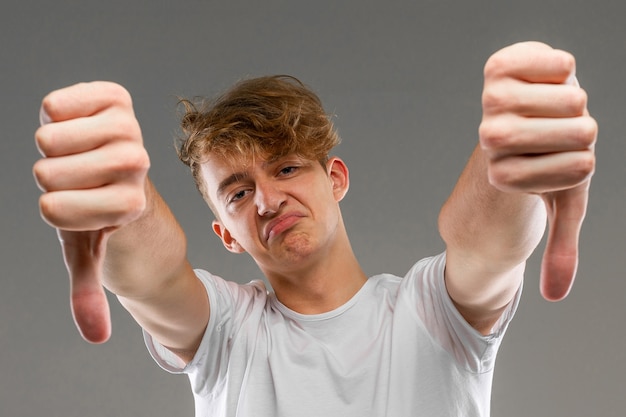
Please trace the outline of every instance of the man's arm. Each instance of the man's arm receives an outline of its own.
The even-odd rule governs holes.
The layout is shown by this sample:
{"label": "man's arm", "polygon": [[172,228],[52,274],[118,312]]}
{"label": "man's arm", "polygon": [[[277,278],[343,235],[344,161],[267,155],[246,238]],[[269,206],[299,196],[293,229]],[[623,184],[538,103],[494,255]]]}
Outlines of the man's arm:
{"label": "man's arm", "polygon": [[485,335],[489,332],[518,289],[522,279],[525,263],[542,238],[547,217],[550,229],[542,266],[541,291],[546,299],[557,300],[566,296],[575,274],[578,257],[578,238],[587,203],[589,182],[595,166],[594,147],[597,131],[596,122],[587,113],[585,92],[572,82],[575,66],[574,58],[569,54],[535,42],[513,45],[494,54],[485,65],[485,85],[483,95],[483,119],[479,130],[480,141],[450,197],[441,210],[439,221],[440,232],[447,246],[446,283],[449,294],[467,321]]}
{"label": "man's arm", "polygon": [[73,315],[85,340],[97,343],[106,341],[110,333],[108,310],[103,285],[115,293],[138,322],[159,341],[176,352],[184,359],[189,360],[197,347],[208,319],[209,307],[205,292],[186,259],[186,239],[176,220],[147,177],[149,159],[142,143],[140,128],[134,116],[130,95],[121,87],[112,83],[97,82],[79,84],[50,93],[42,102],[42,124],[35,136],[38,147],[44,157],[35,163],[33,170],[38,184],[44,192],[40,199],[40,210],[43,218],[57,229],[71,281]]}

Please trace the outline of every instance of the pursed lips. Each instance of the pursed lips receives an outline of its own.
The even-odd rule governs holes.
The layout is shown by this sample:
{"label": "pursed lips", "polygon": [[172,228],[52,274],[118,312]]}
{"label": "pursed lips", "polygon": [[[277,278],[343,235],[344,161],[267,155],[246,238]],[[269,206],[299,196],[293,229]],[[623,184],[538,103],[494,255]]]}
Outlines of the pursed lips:
{"label": "pursed lips", "polygon": [[268,241],[275,236],[278,235],[293,226],[300,218],[304,217],[303,215],[298,213],[293,212],[281,215],[274,219],[268,222],[265,228],[264,236],[266,241]]}

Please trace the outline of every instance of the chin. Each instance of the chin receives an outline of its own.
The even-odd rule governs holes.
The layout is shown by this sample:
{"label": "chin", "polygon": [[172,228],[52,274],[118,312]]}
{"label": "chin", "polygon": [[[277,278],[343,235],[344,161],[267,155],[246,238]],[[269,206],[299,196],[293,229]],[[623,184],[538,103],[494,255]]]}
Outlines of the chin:
{"label": "chin", "polygon": [[292,261],[300,261],[306,259],[313,253],[314,253],[317,246],[311,237],[304,233],[289,233],[283,240],[280,246],[283,253],[286,258]]}

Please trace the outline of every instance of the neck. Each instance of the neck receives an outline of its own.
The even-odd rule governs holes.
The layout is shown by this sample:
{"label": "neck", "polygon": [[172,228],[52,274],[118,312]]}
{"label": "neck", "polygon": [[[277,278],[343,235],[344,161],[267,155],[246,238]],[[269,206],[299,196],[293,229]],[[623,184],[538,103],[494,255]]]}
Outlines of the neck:
{"label": "neck", "polygon": [[264,271],[270,282],[280,302],[292,310],[302,314],[318,314],[333,310],[344,304],[356,294],[366,281],[367,277],[361,268],[354,254],[346,235],[344,238],[309,262],[303,262],[295,268],[280,273],[273,271]]}

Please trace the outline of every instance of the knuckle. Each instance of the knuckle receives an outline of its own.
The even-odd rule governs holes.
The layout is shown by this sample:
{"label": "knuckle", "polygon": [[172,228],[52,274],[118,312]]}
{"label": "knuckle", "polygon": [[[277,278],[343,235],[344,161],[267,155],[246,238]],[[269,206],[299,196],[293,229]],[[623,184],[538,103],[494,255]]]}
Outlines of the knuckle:
{"label": "knuckle", "polygon": [[502,150],[508,146],[512,134],[510,126],[508,123],[500,123],[496,121],[492,121],[488,122],[483,122],[479,127],[479,137],[481,145],[484,149],[495,152]]}
{"label": "knuckle", "polygon": [[50,137],[45,131],[43,127],[36,130],[35,137],[35,143],[40,153],[45,156],[45,155],[49,154],[50,148]]}
{"label": "knuckle", "polygon": [[586,107],[588,98],[586,92],[582,89],[578,88],[574,88],[568,98],[568,103],[573,113],[574,112],[582,114]]}
{"label": "knuckle", "polygon": [[113,159],[115,164],[113,168],[116,172],[137,173],[141,174],[146,172],[149,168],[150,162],[147,152],[143,147],[133,146],[124,146],[119,149],[117,157]]}
{"label": "knuckle", "polygon": [[143,173],[149,170],[150,164],[150,160],[147,151],[143,147],[136,149],[136,152],[134,153],[132,162],[134,167],[135,167],[136,171]]}
{"label": "knuckle", "polygon": [[47,167],[46,161],[43,159],[36,162],[33,166],[32,172],[36,182],[42,190],[47,190],[48,186],[49,171]]}
{"label": "knuckle", "polygon": [[502,74],[508,62],[506,55],[506,51],[499,51],[489,57],[485,64],[483,72],[485,79],[496,77]]}
{"label": "knuckle", "polygon": [[54,120],[56,115],[58,111],[59,104],[57,98],[57,92],[51,92],[42,99],[41,106],[42,110],[49,116]]}
{"label": "knuckle", "polygon": [[120,206],[119,219],[120,217],[120,223],[127,223],[136,219],[144,212],[147,205],[145,194],[142,186],[141,191],[131,188],[127,191]]}
{"label": "knuckle", "polygon": [[145,194],[142,192],[134,193],[134,198],[130,199],[129,204],[129,208],[132,213],[136,215],[143,213],[145,209],[147,204]]}
{"label": "knuckle", "polygon": [[35,136],[35,143],[37,148],[42,155],[47,156],[52,156],[56,154],[56,151],[59,145],[58,135],[55,132],[55,128],[51,126],[46,125],[41,127],[36,131]]}
{"label": "knuckle", "polygon": [[592,147],[596,140],[598,127],[597,123],[594,119],[590,118],[586,118],[579,128],[578,133],[576,139],[581,149]]}
{"label": "knuckle", "polygon": [[560,59],[560,65],[568,74],[574,71],[576,65],[576,61],[574,55],[566,51],[560,50],[554,50],[559,54],[557,59]]}
{"label": "knuckle", "polygon": [[121,117],[118,118],[116,126],[117,126],[118,136],[124,140],[133,141],[141,141],[141,131],[138,123],[136,119],[124,113]]}
{"label": "knuckle", "polygon": [[131,95],[128,90],[119,84],[111,82],[105,82],[104,85],[110,97],[111,102],[122,107],[132,107],[132,99]]}
{"label": "knuckle", "polygon": [[503,110],[515,105],[516,98],[502,93],[501,89],[487,87],[483,90],[482,99],[482,105],[484,113],[491,114],[500,112]]}
{"label": "knuckle", "polygon": [[532,172],[523,168],[523,162],[510,158],[505,158],[494,163],[493,162],[488,170],[488,178],[490,184],[502,191],[509,192],[527,192],[530,190],[532,179]]}
{"label": "knuckle", "polygon": [[508,190],[515,181],[512,177],[511,170],[505,169],[503,168],[502,164],[491,164],[488,170],[488,179],[490,184],[497,188],[503,190]]}
{"label": "knuckle", "polygon": [[56,226],[58,222],[57,220],[58,214],[58,205],[55,198],[53,194],[45,193],[40,196],[39,201],[39,208],[41,216],[47,223],[53,226]]}
{"label": "knuckle", "polygon": [[587,128],[586,133],[589,139],[590,146],[596,142],[598,133],[598,125],[597,121],[593,118],[587,116],[586,121],[587,121],[585,125]]}
{"label": "knuckle", "polygon": [[586,179],[588,177],[594,172],[595,168],[595,160],[596,162],[595,155],[591,152],[584,152],[579,157],[575,167],[575,172],[580,180]]}

